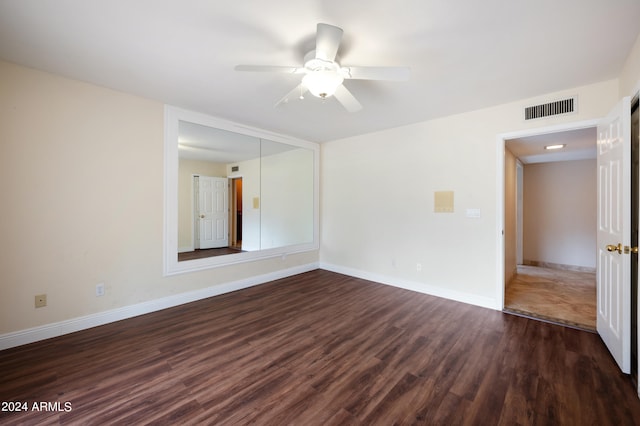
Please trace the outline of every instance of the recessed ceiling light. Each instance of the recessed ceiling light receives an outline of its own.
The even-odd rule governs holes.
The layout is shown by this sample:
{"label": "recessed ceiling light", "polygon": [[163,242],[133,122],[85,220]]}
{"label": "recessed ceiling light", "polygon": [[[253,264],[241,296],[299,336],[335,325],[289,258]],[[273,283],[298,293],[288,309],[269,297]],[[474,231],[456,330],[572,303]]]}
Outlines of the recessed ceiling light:
{"label": "recessed ceiling light", "polygon": [[556,144],[552,145],[549,145],[544,147],[545,150],[555,150],[564,148],[567,145],[565,144]]}

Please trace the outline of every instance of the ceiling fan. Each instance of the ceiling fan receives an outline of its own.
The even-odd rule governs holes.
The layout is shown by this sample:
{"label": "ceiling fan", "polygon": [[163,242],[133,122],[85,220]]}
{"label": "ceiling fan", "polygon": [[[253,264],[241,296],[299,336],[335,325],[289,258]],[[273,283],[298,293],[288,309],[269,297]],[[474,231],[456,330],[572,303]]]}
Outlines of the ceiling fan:
{"label": "ceiling fan", "polygon": [[304,58],[304,63],[303,67],[279,66],[245,65],[237,65],[234,70],[239,71],[276,72],[303,75],[301,83],[276,103],[276,106],[294,96],[302,99],[307,90],[317,97],[324,99],[334,96],[344,107],[348,112],[355,112],[362,109],[362,105],[342,83],[346,79],[400,81],[409,80],[409,68],[403,67],[376,67],[342,66],[336,61],[336,57],[343,33],[342,28],[318,22],[316,36],[316,49],[307,53]]}

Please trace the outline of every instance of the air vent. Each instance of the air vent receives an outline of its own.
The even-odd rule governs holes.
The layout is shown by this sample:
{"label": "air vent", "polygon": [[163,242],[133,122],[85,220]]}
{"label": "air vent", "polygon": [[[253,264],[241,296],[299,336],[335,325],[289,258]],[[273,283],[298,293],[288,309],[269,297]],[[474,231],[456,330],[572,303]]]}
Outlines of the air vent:
{"label": "air vent", "polygon": [[234,172],[238,172],[239,170],[239,166],[232,166],[231,171]]}
{"label": "air vent", "polygon": [[538,105],[527,107],[524,108],[525,120],[530,120],[565,114],[576,112],[577,100],[576,96],[565,99],[556,101]]}

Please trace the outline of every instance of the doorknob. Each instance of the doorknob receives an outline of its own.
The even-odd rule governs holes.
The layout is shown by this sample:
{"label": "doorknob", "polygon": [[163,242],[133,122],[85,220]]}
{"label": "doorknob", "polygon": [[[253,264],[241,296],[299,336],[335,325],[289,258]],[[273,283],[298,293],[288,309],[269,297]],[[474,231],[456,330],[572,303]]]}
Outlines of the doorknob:
{"label": "doorknob", "polygon": [[611,244],[606,246],[607,251],[610,252],[616,251],[620,254],[622,254],[623,250],[622,245],[620,242],[617,246],[615,245],[611,245]]}
{"label": "doorknob", "polygon": [[624,253],[628,254],[632,253],[637,254],[639,253],[639,249],[636,245],[636,247],[624,246],[624,248],[620,242],[617,246],[615,245],[607,245],[606,248],[608,252],[611,252],[616,251],[620,254]]}
{"label": "doorknob", "polygon": [[200,218],[205,218],[205,216],[206,215],[202,214],[201,213]]}

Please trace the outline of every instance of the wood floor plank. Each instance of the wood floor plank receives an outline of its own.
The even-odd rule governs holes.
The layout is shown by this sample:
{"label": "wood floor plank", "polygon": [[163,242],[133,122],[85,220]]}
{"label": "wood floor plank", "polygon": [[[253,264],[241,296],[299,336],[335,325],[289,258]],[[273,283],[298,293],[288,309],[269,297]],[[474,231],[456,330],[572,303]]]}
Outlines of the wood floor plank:
{"label": "wood floor plank", "polygon": [[0,424],[202,424],[331,425],[424,424],[505,425],[564,424],[633,425],[640,419],[640,402],[628,377],[622,374],[596,334],[523,318],[329,272],[318,270],[266,284],[80,332],[0,352],[0,401],[71,402],[71,411],[0,412]]}

